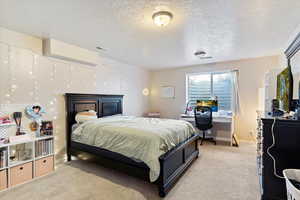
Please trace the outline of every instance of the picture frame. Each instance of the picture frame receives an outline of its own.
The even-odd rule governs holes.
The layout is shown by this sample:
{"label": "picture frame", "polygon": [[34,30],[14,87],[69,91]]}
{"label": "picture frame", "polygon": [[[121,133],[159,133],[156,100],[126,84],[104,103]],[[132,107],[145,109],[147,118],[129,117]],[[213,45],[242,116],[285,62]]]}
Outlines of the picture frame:
{"label": "picture frame", "polygon": [[51,121],[42,121],[40,131],[40,136],[52,136],[53,134],[53,122]]}
{"label": "picture frame", "polygon": [[161,86],[161,97],[164,98],[175,98],[175,87],[171,86]]}

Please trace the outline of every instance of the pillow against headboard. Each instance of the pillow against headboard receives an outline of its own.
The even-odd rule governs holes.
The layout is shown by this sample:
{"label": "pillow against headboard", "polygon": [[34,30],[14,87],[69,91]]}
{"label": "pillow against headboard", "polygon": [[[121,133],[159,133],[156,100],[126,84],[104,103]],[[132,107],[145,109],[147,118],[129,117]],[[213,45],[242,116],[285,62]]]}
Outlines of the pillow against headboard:
{"label": "pillow against headboard", "polygon": [[76,114],[75,119],[77,123],[83,123],[90,120],[97,119],[97,113],[93,110],[88,110],[90,111],[79,112]]}

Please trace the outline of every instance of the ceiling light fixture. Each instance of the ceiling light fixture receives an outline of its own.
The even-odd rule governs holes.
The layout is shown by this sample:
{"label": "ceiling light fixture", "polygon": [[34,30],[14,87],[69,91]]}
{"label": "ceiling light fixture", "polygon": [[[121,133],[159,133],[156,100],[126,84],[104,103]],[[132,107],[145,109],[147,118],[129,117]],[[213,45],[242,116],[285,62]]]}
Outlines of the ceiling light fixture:
{"label": "ceiling light fixture", "polygon": [[154,22],[157,26],[162,27],[167,26],[169,24],[173,17],[172,13],[171,13],[167,11],[160,11],[155,13],[154,13],[152,17],[152,18]]}
{"label": "ceiling light fixture", "polygon": [[99,46],[96,47],[97,50],[105,51],[107,50]]}
{"label": "ceiling light fixture", "polygon": [[208,59],[213,58],[211,56],[207,56],[207,53],[204,51],[198,51],[193,54],[201,59]]}

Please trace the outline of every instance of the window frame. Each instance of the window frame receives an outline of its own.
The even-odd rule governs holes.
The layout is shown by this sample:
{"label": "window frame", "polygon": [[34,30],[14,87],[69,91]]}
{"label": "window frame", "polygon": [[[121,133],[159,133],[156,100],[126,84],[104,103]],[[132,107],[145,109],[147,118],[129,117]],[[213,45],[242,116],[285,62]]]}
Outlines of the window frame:
{"label": "window frame", "polygon": [[[212,98],[214,94],[213,87],[214,83],[213,79],[213,75],[220,74],[224,74],[228,73],[228,74],[232,71],[215,71],[213,72],[200,72],[190,73],[186,73],[186,88],[185,86],[186,90],[186,105],[189,101],[189,78],[190,76],[205,75],[210,75],[210,82],[211,80],[210,88],[210,93]],[[232,99],[231,102],[231,109],[228,111],[232,111]],[[232,93],[233,96],[233,91],[234,91],[233,87],[231,87]]]}

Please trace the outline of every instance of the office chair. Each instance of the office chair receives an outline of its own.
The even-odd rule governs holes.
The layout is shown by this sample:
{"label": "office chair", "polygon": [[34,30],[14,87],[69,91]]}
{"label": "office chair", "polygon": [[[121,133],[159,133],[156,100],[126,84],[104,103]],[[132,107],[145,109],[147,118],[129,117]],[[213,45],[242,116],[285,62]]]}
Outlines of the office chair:
{"label": "office chair", "polygon": [[203,136],[202,136],[200,145],[202,145],[203,141],[208,141],[213,142],[216,146],[216,140],[212,137],[206,137],[206,131],[212,128],[213,127],[212,122],[212,111],[211,107],[203,106],[196,106],[194,110],[195,120],[195,124],[198,129],[203,132]]}

